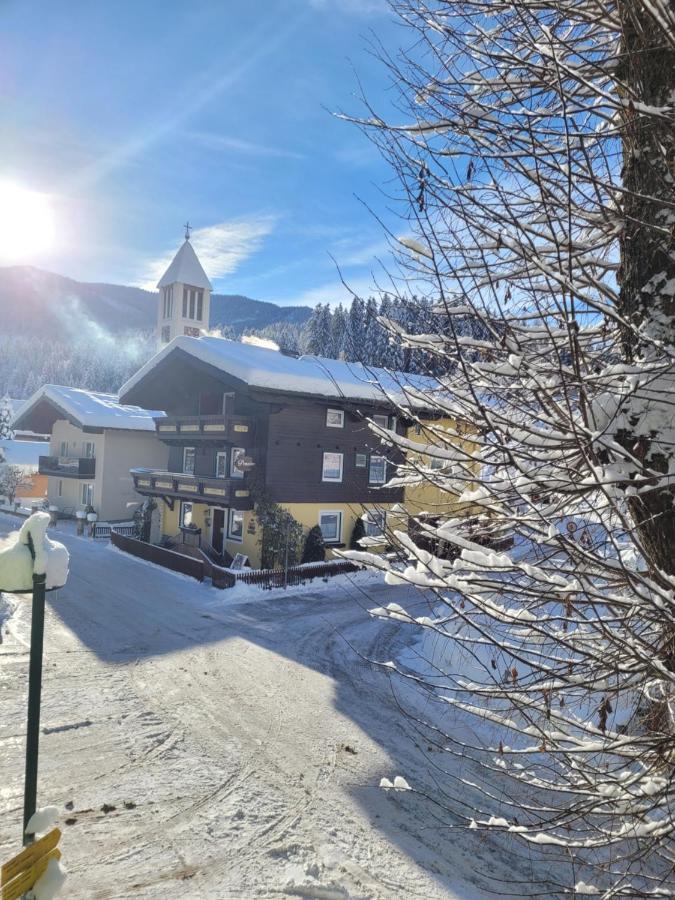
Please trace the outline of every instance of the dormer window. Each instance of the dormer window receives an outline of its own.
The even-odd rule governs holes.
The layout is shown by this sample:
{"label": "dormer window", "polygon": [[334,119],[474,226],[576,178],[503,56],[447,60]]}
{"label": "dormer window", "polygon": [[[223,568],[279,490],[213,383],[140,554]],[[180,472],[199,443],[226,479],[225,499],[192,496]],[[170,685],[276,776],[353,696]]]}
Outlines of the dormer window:
{"label": "dormer window", "polygon": [[203,300],[204,294],[203,290],[187,286],[184,286],[183,291],[182,314],[184,319],[189,319],[201,321],[203,317]]}

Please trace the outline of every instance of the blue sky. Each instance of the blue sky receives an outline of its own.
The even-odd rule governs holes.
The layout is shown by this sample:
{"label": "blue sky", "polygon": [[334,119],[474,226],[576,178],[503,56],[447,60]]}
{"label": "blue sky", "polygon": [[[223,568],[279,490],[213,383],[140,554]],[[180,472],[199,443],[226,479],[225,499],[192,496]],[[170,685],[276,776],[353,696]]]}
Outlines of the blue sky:
{"label": "blue sky", "polygon": [[57,239],[53,248],[29,262],[78,279],[149,285],[180,243],[186,217],[195,227],[194,243],[218,292],[243,294],[284,304],[339,300],[345,298],[331,253],[357,290],[365,291],[386,247],[382,231],[360,200],[386,213],[382,191],[392,176],[360,130],[331,116],[330,110],[359,111],[355,70],[375,103],[388,103],[386,70],[366,51],[371,28],[390,49],[403,37],[383,0],[224,0],[209,2],[69,0],[67,4],[21,0],[0,1],[0,92],[3,98],[0,154],[2,177],[48,195],[56,217]]}

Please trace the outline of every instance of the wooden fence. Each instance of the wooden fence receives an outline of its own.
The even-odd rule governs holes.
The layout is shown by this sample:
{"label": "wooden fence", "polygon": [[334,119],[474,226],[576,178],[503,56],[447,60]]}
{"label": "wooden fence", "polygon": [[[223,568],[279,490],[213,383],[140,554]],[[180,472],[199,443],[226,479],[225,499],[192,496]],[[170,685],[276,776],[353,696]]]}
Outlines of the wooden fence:
{"label": "wooden fence", "polygon": [[187,575],[200,581],[204,581],[204,564],[202,560],[184,555],[119,533],[116,528],[112,528],[110,536],[112,544],[122,550],[144,560]]}
{"label": "wooden fence", "polygon": [[110,538],[113,531],[126,537],[135,537],[136,526],[132,524],[119,524],[95,523],[93,535],[94,539],[105,539]]}
{"label": "wooden fence", "polygon": [[346,560],[342,561],[313,564],[301,566],[289,567],[286,579],[283,569],[247,570],[234,573],[213,566],[211,576],[214,586],[224,588],[233,586],[238,582],[256,585],[265,590],[286,586],[295,586],[319,578],[326,579],[333,576],[357,571],[363,567]]}

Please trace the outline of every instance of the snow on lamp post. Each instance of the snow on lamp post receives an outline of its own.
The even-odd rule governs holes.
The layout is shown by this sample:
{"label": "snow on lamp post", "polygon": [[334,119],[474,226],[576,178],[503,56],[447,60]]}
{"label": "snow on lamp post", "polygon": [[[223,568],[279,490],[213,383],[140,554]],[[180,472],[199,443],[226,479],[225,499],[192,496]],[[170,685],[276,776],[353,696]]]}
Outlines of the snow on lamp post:
{"label": "snow on lamp post", "polygon": [[34,837],[26,834],[26,825],[36,809],[43,646],[45,607],[45,593],[65,585],[68,573],[69,553],[63,545],[48,538],[47,533],[50,517],[47,513],[39,512],[30,516],[0,549],[0,591],[17,594],[32,594],[32,609],[25,774],[23,829],[23,844],[31,843]]}

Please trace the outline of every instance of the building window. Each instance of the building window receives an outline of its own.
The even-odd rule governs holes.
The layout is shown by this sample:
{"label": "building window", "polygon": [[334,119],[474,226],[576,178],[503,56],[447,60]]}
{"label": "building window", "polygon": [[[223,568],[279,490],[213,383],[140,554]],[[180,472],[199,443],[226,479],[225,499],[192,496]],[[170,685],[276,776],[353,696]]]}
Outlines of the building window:
{"label": "building window", "polygon": [[369,474],[369,484],[383,484],[387,481],[386,472],[386,458],[382,456],[371,455],[370,459]]}
{"label": "building window", "polygon": [[364,517],[364,523],[366,536],[373,537],[379,537],[384,534],[386,527],[386,512],[379,510],[371,510]]}
{"label": "building window", "polygon": [[196,453],[194,447],[185,447],[183,451],[183,473],[193,475],[195,471],[195,457]]}
{"label": "building window", "polygon": [[363,453],[356,453],[355,458],[355,466],[358,468],[367,468],[367,454]]}
{"label": "building window", "polygon": [[234,478],[244,478],[244,473],[243,463],[245,456],[245,448],[233,447],[231,451],[231,455],[230,476]]}
{"label": "building window", "polygon": [[319,519],[318,523],[324,539],[325,543],[341,543],[342,527],[342,511],[323,511],[319,513]]}
{"label": "building window", "polygon": [[216,453],[215,472],[216,477],[221,478],[227,477],[227,451],[219,451]]}
{"label": "building window", "polygon": [[81,501],[82,505],[87,506],[93,506],[93,484],[89,483],[83,483],[81,487]]}
{"label": "building window", "polygon": [[200,329],[190,326],[185,326],[184,329],[184,333],[186,336],[199,337],[200,335]]}
{"label": "building window", "polygon": [[389,428],[389,415],[378,414],[372,416],[373,423],[383,428]]}
{"label": "building window", "polygon": [[62,480],[59,480],[58,485],[58,496],[60,497],[62,496],[63,484]]}
{"label": "building window", "polygon": [[204,292],[200,291],[197,296],[197,313],[196,318],[201,321],[203,316],[203,293]]}
{"label": "building window", "polygon": [[68,455],[68,443],[65,441],[61,441],[60,444],[60,456],[63,457],[67,457]]}
{"label": "building window", "polygon": [[330,409],[330,408],[326,410],[326,426],[334,428],[344,428],[344,410]]}
{"label": "building window", "polygon": [[191,502],[181,501],[180,512],[180,518],[179,523],[181,527],[188,527],[192,525],[193,505]]}
{"label": "building window", "polygon": [[161,329],[161,339],[163,343],[168,343],[170,340],[170,332],[171,334],[170,326],[163,326]]}
{"label": "building window", "polygon": [[171,318],[173,314],[173,284],[164,288],[163,289],[163,318]]}
{"label": "building window", "polygon": [[95,457],[95,446],[94,442],[84,442],[84,457],[90,459]]}
{"label": "building window", "polygon": [[322,482],[342,482],[343,470],[343,453],[324,452],[323,457]]}
{"label": "building window", "polygon": [[243,542],[243,530],[244,516],[243,512],[232,509],[229,511],[228,526],[228,539],[234,541],[239,542]]}

